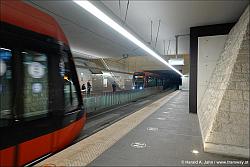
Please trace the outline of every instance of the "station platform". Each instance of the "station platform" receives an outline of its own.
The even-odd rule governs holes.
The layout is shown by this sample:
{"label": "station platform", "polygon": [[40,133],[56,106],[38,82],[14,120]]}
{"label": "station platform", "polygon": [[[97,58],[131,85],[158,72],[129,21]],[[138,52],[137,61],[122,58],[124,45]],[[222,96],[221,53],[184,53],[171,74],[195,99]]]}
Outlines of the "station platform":
{"label": "station platform", "polygon": [[221,165],[217,163],[222,163],[228,161],[237,163],[242,160],[237,158],[208,153],[203,151],[202,139],[197,114],[190,114],[188,108],[188,91],[175,91],[148,105],[136,112],[126,117],[121,120],[81,141],[37,164],[34,166],[193,166],[210,165],[208,163],[214,165],[225,166],[225,163]]}

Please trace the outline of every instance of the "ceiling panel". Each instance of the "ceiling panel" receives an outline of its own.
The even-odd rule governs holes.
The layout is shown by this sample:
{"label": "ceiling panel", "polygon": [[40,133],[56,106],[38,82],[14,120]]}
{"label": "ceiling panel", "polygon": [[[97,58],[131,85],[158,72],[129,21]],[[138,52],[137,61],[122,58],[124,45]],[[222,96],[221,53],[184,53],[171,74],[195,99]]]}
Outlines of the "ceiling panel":
{"label": "ceiling panel", "polygon": [[81,9],[75,4],[71,1],[32,1],[32,5],[41,9],[53,16],[59,23],[64,31],[69,41],[72,48],[85,53],[92,54],[93,56],[104,57],[122,57],[123,54],[130,54],[134,55],[139,53],[139,55],[145,55],[145,52],[138,48],[136,52],[132,51],[137,47],[132,43],[127,40],[127,39],[116,32],[87,12]]}
{"label": "ceiling panel", "polygon": [[[150,42],[151,38],[151,19],[153,22],[153,44],[155,44],[156,37],[158,25],[158,21],[161,20],[158,42],[157,43],[157,50],[162,54],[164,49],[163,40],[165,40],[167,44],[171,39],[171,46],[170,50],[173,55],[175,52],[175,35],[184,34],[189,34],[189,27],[224,23],[233,22],[237,20],[245,8],[249,1],[245,0],[237,1],[223,1],[218,1],[129,1],[129,7],[128,9],[126,23],[146,41]],[[103,3],[119,17],[124,20],[126,11],[127,1],[121,1],[121,8],[119,8],[119,1],[111,1],[113,0],[106,1],[104,0]],[[187,39],[179,39],[183,40],[187,43],[179,48],[180,53],[189,53],[189,44]]]}
{"label": "ceiling panel", "polygon": [[[130,0],[126,24],[132,31],[140,36],[145,42],[150,42],[150,21],[153,20],[153,35],[152,47],[154,47],[158,23],[159,18],[161,22],[158,41],[155,49],[163,55],[164,51],[163,40],[166,40],[165,53],[174,54],[175,52],[175,40],[174,36],[178,34],[188,34],[190,27],[213,24],[232,22],[236,21],[239,17],[248,3],[248,1],[166,1],[132,1]],[[38,0],[29,2],[35,6],[47,12],[58,20],[70,42],[70,47],[80,52],[102,57],[122,57],[123,54],[136,55],[145,55],[146,53],[140,49],[139,49],[132,43],[87,12],[82,9],[71,1],[45,1]],[[105,11],[112,17],[124,20],[126,9],[127,1],[121,1],[121,11],[119,8],[119,1],[102,1]],[[179,41],[179,53],[189,53],[189,36],[181,37]],[[170,40],[170,48],[168,46]]]}

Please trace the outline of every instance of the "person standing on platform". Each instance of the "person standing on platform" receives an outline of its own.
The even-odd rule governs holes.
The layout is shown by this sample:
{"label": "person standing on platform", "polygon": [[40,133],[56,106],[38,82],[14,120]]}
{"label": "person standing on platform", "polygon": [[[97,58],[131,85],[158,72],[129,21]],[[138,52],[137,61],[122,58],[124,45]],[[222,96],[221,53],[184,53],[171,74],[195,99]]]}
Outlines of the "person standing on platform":
{"label": "person standing on platform", "polygon": [[86,87],[84,83],[82,85],[82,92],[84,93],[86,89]]}
{"label": "person standing on platform", "polygon": [[112,84],[113,93],[114,92],[116,92],[116,85],[115,80]]}
{"label": "person standing on platform", "polygon": [[89,81],[87,83],[87,94],[90,95],[91,85]]}

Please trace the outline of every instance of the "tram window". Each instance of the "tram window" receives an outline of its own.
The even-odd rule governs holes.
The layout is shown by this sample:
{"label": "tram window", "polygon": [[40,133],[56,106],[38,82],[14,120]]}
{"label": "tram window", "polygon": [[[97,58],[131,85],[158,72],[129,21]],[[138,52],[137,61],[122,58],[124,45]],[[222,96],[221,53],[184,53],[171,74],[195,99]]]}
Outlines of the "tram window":
{"label": "tram window", "polygon": [[148,86],[151,87],[156,86],[156,79],[153,77],[149,77],[148,80]]}
{"label": "tram window", "polygon": [[72,105],[74,106],[78,106],[78,101],[77,92],[74,85],[72,85]]}
{"label": "tram window", "polygon": [[12,94],[11,90],[12,72],[11,65],[12,55],[11,50],[4,48],[0,48],[0,118],[10,118],[11,116],[11,102]]}
{"label": "tram window", "polygon": [[77,94],[75,87],[72,80],[72,70],[71,72],[70,68],[69,60],[66,54],[61,58],[61,60],[59,65],[60,71],[60,75],[63,77],[64,81],[64,94],[65,112],[67,112],[76,109],[78,105],[78,101]]}
{"label": "tram window", "polygon": [[64,78],[64,99],[65,107],[66,109],[71,107],[71,84],[70,79],[69,81],[66,75]]}
{"label": "tram window", "polygon": [[20,53],[23,55],[24,77],[24,113],[23,117],[30,117],[39,115],[43,115],[47,113],[48,113],[48,68],[47,55],[41,53],[29,51],[27,51]]}

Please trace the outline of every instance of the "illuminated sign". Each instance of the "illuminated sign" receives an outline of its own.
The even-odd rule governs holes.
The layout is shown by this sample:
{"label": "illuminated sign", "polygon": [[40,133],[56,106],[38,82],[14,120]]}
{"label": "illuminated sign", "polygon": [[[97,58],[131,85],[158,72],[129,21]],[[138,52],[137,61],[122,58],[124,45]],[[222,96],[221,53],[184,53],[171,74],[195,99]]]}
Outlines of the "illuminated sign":
{"label": "illuminated sign", "polygon": [[184,59],[183,58],[180,58],[176,59],[172,59],[168,60],[168,63],[171,65],[184,65]]}
{"label": "illuminated sign", "polygon": [[135,76],[135,78],[143,78],[143,76]]}
{"label": "illuminated sign", "polygon": [[41,64],[37,62],[31,62],[33,63],[29,64],[28,69],[29,74],[34,78],[42,78],[44,76],[45,72],[44,66]]}

